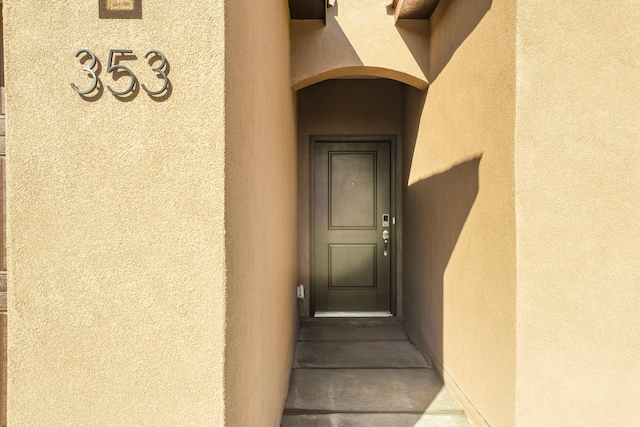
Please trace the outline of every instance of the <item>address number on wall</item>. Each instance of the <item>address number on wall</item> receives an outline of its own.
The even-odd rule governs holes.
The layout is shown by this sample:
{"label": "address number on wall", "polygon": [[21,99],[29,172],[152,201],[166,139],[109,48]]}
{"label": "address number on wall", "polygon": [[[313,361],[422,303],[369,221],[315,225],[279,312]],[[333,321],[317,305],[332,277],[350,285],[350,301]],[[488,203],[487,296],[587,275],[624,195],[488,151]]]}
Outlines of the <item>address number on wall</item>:
{"label": "address number on wall", "polygon": [[[128,67],[119,63],[122,60],[129,60],[136,59],[131,49],[110,49],[107,64],[107,73],[112,73],[114,80],[122,77],[130,79],[128,87],[121,91],[113,89],[111,86],[107,85],[107,89],[116,96],[120,97],[125,96],[133,92],[138,81],[132,70]],[[88,87],[84,89],[80,89],[75,83],[70,83],[73,90],[80,95],[88,95],[100,87],[100,81],[98,75],[100,71],[99,62],[94,53],[90,49],[83,48],[75,52],[75,57],[77,58],[85,54],[81,59],[83,65],[89,60],[88,65],[81,69],[87,72],[91,80]],[[154,66],[159,59],[159,64],[151,69],[163,81],[158,89],[148,87],[143,83],[140,85],[145,92],[151,96],[157,96],[163,94],[167,89],[169,85],[169,80],[167,74],[167,60],[161,51],[156,49],[150,49],[143,54],[144,58],[148,58],[152,55],[151,62]]]}

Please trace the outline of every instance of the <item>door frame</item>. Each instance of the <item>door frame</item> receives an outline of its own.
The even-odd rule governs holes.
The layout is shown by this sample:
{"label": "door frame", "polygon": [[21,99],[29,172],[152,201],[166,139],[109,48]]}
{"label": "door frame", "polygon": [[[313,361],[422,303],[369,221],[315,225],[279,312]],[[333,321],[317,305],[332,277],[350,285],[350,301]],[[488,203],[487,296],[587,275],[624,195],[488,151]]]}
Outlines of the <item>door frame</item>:
{"label": "door frame", "polygon": [[399,252],[397,246],[399,239],[397,239],[398,229],[401,222],[398,216],[397,189],[397,135],[355,135],[351,134],[343,135],[330,135],[309,135],[309,161],[308,165],[309,181],[309,268],[310,275],[309,291],[309,313],[310,317],[315,317],[315,285],[314,281],[315,273],[314,269],[315,247],[315,226],[314,222],[315,204],[315,154],[314,146],[316,142],[328,143],[386,142],[390,143],[390,180],[391,216],[394,220],[390,228],[390,245],[391,251],[390,268],[391,272],[390,285],[390,311],[393,317],[398,316],[397,256]]}

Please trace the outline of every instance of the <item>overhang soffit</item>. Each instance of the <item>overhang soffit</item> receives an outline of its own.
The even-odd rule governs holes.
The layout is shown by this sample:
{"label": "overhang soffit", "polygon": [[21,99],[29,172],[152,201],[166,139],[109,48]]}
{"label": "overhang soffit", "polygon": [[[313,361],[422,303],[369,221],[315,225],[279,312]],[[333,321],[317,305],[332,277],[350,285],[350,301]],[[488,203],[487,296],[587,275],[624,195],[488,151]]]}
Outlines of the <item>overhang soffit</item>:
{"label": "overhang soffit", "polygon": [[[440,0],[386,0],[390,5],[395,8],[395,17],[396,21],[399,19],[429,19],[433,13]],[[288,0],[289,4],[291,19],[318,19],[326,22],[326,18],[327,14],[326,10],[331,0]]]}
{"label": "overhang soffit", "polygon": [[397,3],[395,7],[395,17],[396,21],[399,19],[428,19],[430,18],[439,2],[439,0],[397,0]]}

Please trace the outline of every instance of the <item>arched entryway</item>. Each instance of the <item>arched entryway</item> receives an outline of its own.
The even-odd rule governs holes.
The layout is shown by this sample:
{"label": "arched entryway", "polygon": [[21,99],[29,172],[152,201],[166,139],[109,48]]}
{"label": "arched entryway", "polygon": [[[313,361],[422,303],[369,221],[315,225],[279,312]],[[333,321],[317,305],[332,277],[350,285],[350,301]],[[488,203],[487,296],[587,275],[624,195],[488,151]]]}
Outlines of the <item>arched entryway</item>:
{"label": "arched entryway", "polygon": [[[322,81],[297,91],[297,117],[300,238],[300,277],[307,297],[301,301],[301,316],[335,315],[402,316],[402,245],[403,241],[402,196],[407,177],[404,171],[403,146],[406,138],[414,138],[404,116],[413,117],[420,114],[424,92],[397,80],[378,77],[376,69],[370,75],[349,75]],[[384,74],[395,74],[387,69]]]}

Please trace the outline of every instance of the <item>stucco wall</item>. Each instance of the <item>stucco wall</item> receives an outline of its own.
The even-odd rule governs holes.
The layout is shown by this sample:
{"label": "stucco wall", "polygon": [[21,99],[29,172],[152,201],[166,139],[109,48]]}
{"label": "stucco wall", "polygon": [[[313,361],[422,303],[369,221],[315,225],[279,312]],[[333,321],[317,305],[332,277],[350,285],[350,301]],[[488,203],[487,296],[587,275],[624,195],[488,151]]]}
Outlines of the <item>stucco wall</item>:
{"label": "stucco wall", "polygon": [[[305,287],[307,295],[311,295],[309,287],[310,283],[309,236],[310,232],[309,215],[309,152],[310,136],[331,135],[331,136],[396,135],[401,136],[401,83],[383,79],[347,79],[345,80],[329,80],[308,87],[298,92],[298,125],[299,231],[300,281]],[[309,297],[300,305],[301,315],[309,316]],[[396,237],[401,239],[398,226]],[[402,163],[398,160],[397,165],[399,170]],[[396,272],[401,267],[396,263]],[[397,285],[401,293],[401,284]],[[396,252],[397,260],[400,254]],[[396,141],[401,144],[400,138]]]}
{"label": "stucco wall", "polygon": [[291,80],[292,87],[297,90],[307,86],[327,79],[347,76],[368,75],[394,79],[421,88],[426,88],[429,53],[427,40],[429,33],[428,20],[405,20],[395,26],[393,11],[378,0],[350,0],[336,3],[333,7],[328,7],[326,26],[319,20],[292,20],[291,25],[291,49],[292,53]]}
{"label": "stucco wall", "polygon": [[[93,425],[222,425],[224,413],[224,326],[225,322],[224,149],[224,13],[222,0],[171,3],[145,0],[142,19],[98,20],[98,2],[75,0],[55,3],[11,1],[4,2],[6,47],[8,199],[9,338],[8,424],[15,426]],[[90,48],[100,60],[102,85],[125,86],[128,78],[114,83],[106,69],[109,48],[131,48],[139,59],[122,61],[151,87],[156,80],[142,54],[149,48],[161,49],[170,63],[173,92],[165,101],[155,102],[142,91],[128,102],[118,100],[105,89],[100,99],[88,103],[70,89],[70,81],[83,86],[90,82],[73,52],[82,47]]]}
{"label": "stucco wall", "polygon": [[516,273],[515,262],[515,219],[513,161],[515,121],[515,11],[514,1],[442,0],[431,19],[430,86],[426,94],[408,87],[403,90],[404,180],[404,316],[410,337],[424,354],[431,357],[449,385],[477,425],[514,426]]}
{"label": "stucco wall", "polygon": [[640,88],[638,84],[640,43],[638,2],[571,1],[554,3],[530,0],[518,0],[518,61],[516,159],[518,277],[517,426],[571,426],[638,425],[640,421],[640,363],[640,327],[638,312],[640,304],[640,219]]}
{"label": "stucco wall", "polygon": [[297,322],[296,297],[295,289],[298,271],[297,240],[297,160],[295,130],[295,106],[289,80],[289,16],[286,1],[260,1],[227,1],[226,10],[226,150],[226,238],[228,286],[227,296],[226,399],[227,403],[226,426],[276,426],[281,415],[290,375]]}

